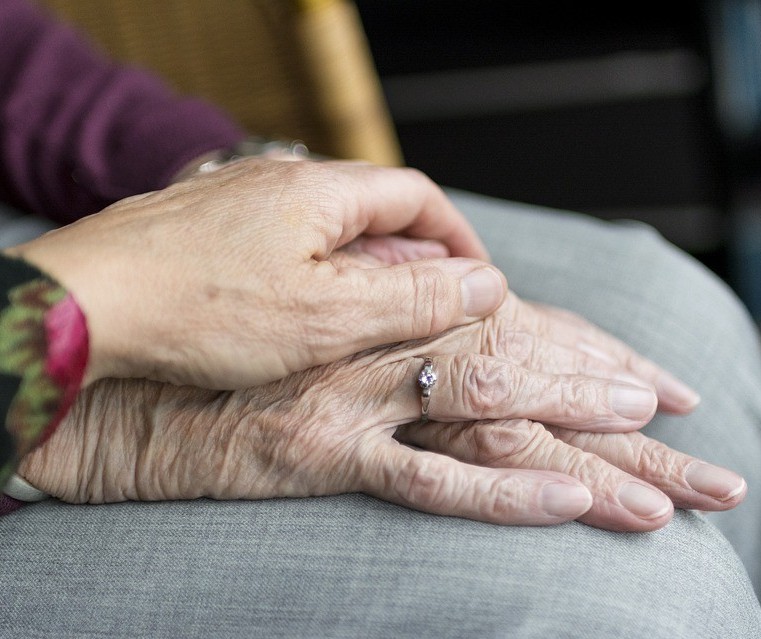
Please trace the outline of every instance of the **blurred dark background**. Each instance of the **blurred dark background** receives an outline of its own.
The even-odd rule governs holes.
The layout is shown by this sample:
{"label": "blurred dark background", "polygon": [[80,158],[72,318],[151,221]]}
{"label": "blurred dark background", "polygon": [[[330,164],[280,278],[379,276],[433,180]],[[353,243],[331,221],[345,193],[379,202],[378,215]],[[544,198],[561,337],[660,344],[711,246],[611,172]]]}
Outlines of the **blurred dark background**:
{"label": "blurred dark background", "polygon": [[733,0],[593,3],[577,2],[510,2],[495,0],[356,0],[407,163],[425,171],[439,183],[509,199],[585,212],[607,219],[632,218],[652,224],[666,237],[704,262],[738,291],[755,316],[761,318],[761,191],[756,186],[761,170],[761,10],[759,0]]}

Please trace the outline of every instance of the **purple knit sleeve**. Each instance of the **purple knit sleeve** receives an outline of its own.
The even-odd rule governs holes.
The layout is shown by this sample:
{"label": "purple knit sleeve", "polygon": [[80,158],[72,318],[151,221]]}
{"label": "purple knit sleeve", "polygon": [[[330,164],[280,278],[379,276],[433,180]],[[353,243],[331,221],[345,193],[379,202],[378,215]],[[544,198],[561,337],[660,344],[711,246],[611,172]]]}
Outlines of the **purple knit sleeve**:
{"label": "purple knit sleeve", "polygon": [[164,187],[183,166],[204,153],[233,145],[245,136],[245,132],[223,112],[204,101],[178,96],[157,78],[145,72],[120,66],[100,56],[77,32],[57,22],[25,0],[0,0],[0,197],[22,208],[67,222],[96,211],[120,198]]}

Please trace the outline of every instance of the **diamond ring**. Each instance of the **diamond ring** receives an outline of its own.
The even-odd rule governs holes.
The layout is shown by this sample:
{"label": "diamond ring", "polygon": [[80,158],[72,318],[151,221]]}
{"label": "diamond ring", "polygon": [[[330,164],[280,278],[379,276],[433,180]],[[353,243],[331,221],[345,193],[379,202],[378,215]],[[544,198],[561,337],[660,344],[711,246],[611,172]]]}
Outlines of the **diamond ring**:
{"label": "diamond ring", "polygon": [[437,376],[433,369],[432,357],[425,357],[423,365],[417,379],[418,386],[421,388],[421,406],[422,410],[421,419],[424,422],[428,420],[428,411],[432,387],[437,383]]}

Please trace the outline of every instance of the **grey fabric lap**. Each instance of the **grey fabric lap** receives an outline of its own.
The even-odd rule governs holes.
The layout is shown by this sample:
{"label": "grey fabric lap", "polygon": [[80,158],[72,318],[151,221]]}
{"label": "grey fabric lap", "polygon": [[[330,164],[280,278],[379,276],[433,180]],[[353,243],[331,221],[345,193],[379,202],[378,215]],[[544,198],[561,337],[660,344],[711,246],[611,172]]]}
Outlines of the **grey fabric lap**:
{"label": "grey fabric lap", "polygon": [[198,502],[74,507],[47,503],[3,521],[0,554],[6,580],[0,620],[0,637],[84,637],[209,638],[240,637],[421,638],[510,637],[541,638],[600,637],[625,639],[719,637],[743,639],[758,635],[761,619],[752,589],[728,543],[715,528],[692,513],[680,513],[666,530],[644,535],[620,535],[572,523],[556,529],[506,528],[459,519],[428,516],[361,496],[239,503]]}
{"label": "grey fabric lap", "polygon": [[455,193],[456,200],[471,217],[518,293],[577,310],[696,385],[705,400],[699,412],[687,419],[657,418],[649,432],[678,447],[744,472],[752,490],[746,505],[708,520],[696,514],[680,512],[666,529],[650,534],[616,534],[573,523],[553,528],[508,528],[414,512],[359,495],[312,499],[237,503],[197,502],[79,507],[50,502],[27,508],[0,521],[3,596],[0,630],[1,637],[442,637],[748,637],[761,635],[761,612],[744,568],[727,539],[739,550],[752,574],[758,574],[759,511],[753,488],[759,485],[759,401],[751,393],[761,382],[752,330],[739,306],[725,288],[646,229],[629,229]]}

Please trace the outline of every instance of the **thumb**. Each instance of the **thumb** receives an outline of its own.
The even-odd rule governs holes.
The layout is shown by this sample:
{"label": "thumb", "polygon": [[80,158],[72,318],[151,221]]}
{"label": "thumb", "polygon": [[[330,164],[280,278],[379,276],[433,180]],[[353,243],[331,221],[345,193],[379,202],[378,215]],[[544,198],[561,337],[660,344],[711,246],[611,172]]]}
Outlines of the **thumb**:
{"label": "thumb", "polygon": [[467,258],[441,258],[423,260],[373,269],[345,269],[341,271],[345,299],[352,300],[355,311],[360,314],[360,322],[355,325],[353,352],[377,345],[433,336],[451,327],[470,323],[495,311],[502,304],[507,292],[507,281],[500,271],[487,263]]}

